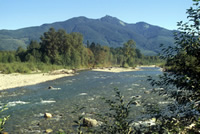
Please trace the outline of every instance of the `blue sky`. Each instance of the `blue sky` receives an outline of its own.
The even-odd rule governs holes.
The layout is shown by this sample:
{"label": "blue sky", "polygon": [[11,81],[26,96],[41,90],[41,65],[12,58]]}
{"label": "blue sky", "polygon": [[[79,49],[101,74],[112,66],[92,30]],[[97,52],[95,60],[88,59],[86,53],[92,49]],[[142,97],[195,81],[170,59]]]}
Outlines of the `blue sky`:
{"label": "blue sky", "polygon": [[178,21],[186,21],[186,9],[192,6],[192,0],[0,0],[0,29],[8,29],[12,30],[32,26],[37,26],[41,25],[45,23],[50,23],[60,21],[64,21],[74,17],[83,16],[96,19],[108,15],[115,17],[125,22],[130,23],[135,23],[141,21],[143,21],[153,25],[157,25],[169,29],[177,29],[176,25]]}

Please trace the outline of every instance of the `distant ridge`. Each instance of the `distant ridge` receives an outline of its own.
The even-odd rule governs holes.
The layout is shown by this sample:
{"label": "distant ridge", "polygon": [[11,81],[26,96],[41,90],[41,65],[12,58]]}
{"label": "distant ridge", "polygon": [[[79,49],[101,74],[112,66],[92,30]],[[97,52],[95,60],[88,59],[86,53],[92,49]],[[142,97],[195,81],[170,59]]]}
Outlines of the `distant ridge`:
{"label": "distant ridge", "polygon": [[148,55],[153,54],[160,52],[160,43],[171,47],[174,43],[173,34],[174,31],[168,30],[164,28],[157,26],[152,25],[145,22],[139,22],[135,24],[129,24],[115,17],[107,15],[99,19],[90,19],[82,16],[80,17],[75,17],[65,21],[48,24],[44,24],[40,26],[30,27],[20,29],[16,30],[0,30],[0,50],[16,50],[19,46],[26,47],[31,40],[39,40],[40,36],[50,28],[53,27],[57,30],[62,29],[66,30],[68,33],[75,32],[80,32],[84,37],[84,43],[88,41],[98,43],[102,45],[106,45],[112,47],[119,47],[123,45],[123,43],[130,39],[132,39],[136,42],[137,48],[141,49],[143,53]]}

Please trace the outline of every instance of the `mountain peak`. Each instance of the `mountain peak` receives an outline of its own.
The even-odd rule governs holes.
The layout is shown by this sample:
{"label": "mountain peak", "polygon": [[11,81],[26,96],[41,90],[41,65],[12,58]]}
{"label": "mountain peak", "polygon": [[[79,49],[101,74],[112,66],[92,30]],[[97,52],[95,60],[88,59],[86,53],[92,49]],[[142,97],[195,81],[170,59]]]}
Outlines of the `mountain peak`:
{"label": "mountain peak", "polygon": [[0,50],[17,50],[18,46],[22,46],[25,48],[29,44],[29,40],[35,40],[40,41],[40,36],[50,28],[53,27],[57,30],[60,29],[64,29],[69,33],[73,32],[77,32],[81,33],[84,37],[84,44],[87,40],[93,42],[112,47],[121,47],[126,40],[133,39],[136,43],[138,48],[145,51],[144,53],[149,54],[154,54],[160,51],[159,44],[166,44],[173,45],[174,40],[173,39],[173,35],[172,31],[166,30],[160,27],[149,24],[144,22],[140,22],[133,24],[126,23],[119,19],[108,15],[107,15],[99,19],[95,19],[87,18],[83,16],[76,17],[65,21],[42,25],[37,27],[30,27],[12,31],[8,30],[0,30]]}
{"label": "mountain peak", "polygon": [[103,17],[99,20],[106,21],[114,21],[112,20],[116,21],[119,21],[119,19],[115,17],[109,16],[111,15],[107,15]]}
{"label": "mountain peak", "polygon": [[111,15],[107,15],[103,17],[100,19],[103,23],[104,22],[120,25],[125,26],[126,24],[126,23],[115,17],[109,16]]}
{"label": "mountain peak", "polygon": [[106,15],[100,19],[106,19],[104,18],[108,19],[112,19],[116,18],[117,19],[116,17],[113,17],[109,15]]}
{"label": "mountain peak", "polygon": [[136,25],[137,25],[141,28],[146,29],[148,29],[151,25],[145,22],[137,22]]}

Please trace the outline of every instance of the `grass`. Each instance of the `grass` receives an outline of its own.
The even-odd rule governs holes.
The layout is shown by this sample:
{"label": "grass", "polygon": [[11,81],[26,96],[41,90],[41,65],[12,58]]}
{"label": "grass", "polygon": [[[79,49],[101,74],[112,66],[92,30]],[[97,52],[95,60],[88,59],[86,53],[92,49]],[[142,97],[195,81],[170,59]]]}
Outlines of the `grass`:
{"label": "grass", "polygon": [[16,73],[21,73],[25,74],[34,72],[36,71],[47,72],[54,70],[56,70],[66,68],[66,67],[59,65],[46,64],[42,63],[38,63],[24,62],[15,62],[13,63],[0,63],[0,72],[5,74]]}

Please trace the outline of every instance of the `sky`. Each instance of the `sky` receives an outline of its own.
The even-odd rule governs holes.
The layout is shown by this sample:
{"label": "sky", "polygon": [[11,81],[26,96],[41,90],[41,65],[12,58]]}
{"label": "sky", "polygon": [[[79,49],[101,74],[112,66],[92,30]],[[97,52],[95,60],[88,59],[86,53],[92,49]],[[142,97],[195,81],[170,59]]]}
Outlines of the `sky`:
{"label": "sky", "polygon": [[109,15],[117,18],[127,23],[136,23],[141,21],[146,22],[150,24],[159,26],[168,29],[173,30],[177,29],[177,22],[182,21],[186,22],[187,18],[186,9],[189,9],[193,4],[192,0],[0,0],[0,29],[14,30],[26,27],[35,26],[39,26],[43,24],[64,21],[74,17],[84,16],[88,18],[97,19]]}

